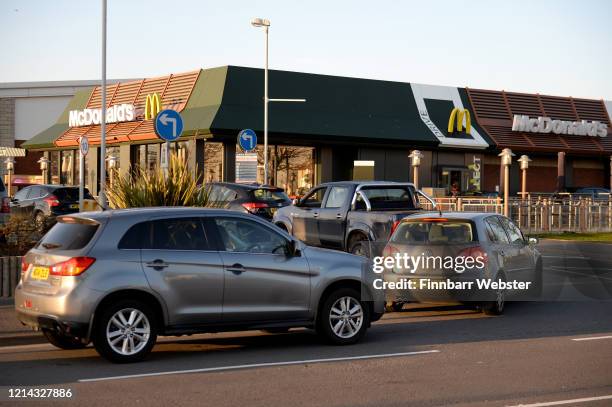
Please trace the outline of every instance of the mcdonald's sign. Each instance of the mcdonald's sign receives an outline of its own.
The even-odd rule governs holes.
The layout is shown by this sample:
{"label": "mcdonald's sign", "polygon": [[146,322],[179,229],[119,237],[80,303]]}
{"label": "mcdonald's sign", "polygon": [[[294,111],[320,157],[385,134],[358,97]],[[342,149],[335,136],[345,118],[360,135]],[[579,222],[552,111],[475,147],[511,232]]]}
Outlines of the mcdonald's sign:
{"label": "mcdonald's sign", "polygon": [[471,119],[470,112],[466,109],[453,108],[450,115],[448,123],[448,134],[453,133],[455,129],[459,132],[463,131],[463,126],[464,118],[465,116],[465,131],[467,134],[471,134]]}
{"label": "mcdonald's sign", "polygon": [[149,120],[154,119],[161,110],[161,105],[159,95],[156,93],[146,95],[144,118],[144,119]]}

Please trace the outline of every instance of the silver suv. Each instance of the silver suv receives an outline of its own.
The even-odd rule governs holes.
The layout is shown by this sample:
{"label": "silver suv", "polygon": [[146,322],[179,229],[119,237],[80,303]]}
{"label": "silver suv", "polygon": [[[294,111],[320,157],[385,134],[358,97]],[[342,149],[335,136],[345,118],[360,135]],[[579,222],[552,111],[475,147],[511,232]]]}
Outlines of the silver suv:
{"label": "silver suv", "polygon": [[22,323],[41,330],[52,344],[63,349],[82,348],[92,341],[99,354],[114,362],[132,362],[141,360],[151,351],[158,335],[174,335],[246,329],[285,330],[294,327],[312,327],[334,344],[352,344],[361,339],[372,321],[378,320],[384,311],[383,294],[369,289],[370,262],[364,258],[344,253],[309,247],[267,222],[256,217],[231,211],[193,208],[145,208],[66,215],[58,218],[58,222],[23,259],[21,280],[16,290],[15,304],[18,317]]}

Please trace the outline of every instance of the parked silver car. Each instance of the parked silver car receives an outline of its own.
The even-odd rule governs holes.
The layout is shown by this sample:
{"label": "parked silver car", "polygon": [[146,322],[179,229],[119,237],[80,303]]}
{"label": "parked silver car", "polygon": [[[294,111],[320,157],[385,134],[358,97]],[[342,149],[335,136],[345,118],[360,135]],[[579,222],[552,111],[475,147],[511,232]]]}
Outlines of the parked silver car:
{"label": "parked silver car", "polygon": [[285,330],[292,327],[311,327],[334,344],[352,344],[362,338],[371,322],[379,319],[384,311],[383,293],[374,291],[365,298],[371,283],[363,279],[370,267],[369,261],[358,256],[306,246],[270,223],[253,216],[225,210],[190,208],[145,208],[66,215],[58,218],[58,222],[24,258],[21,279],[15,293],[15,305],[18,317],[23,323],[43,331],[49,342],[64,349],[85,347],[91,340],[100,355],[114,362],[131,362],[143,359],[151,350],[158,336],[250,329]]}
{"label": "parked silver car", "polygon": [[[406,267],[399,267],[395,264],[385,269],[384,278],[387,282],[405,282],[398,288],[388,289],[386,294],[394,309],[399,310],[406,301],[434,301],[455,300],[477,304],[485,313],[495,315],[503,313],[507,293],[522,294],[522,298],[535,299],[540,296],[543,283],[541,255],[535,247],[538,239],[525,237],[519,228],[507,217],[490,213],[451,212],[447,213],[431,212],[405,217],[398,225],[384,250],[384,256],[405,260]],[[500,281],[504,284],[489,284]],[[412,286],[405,285],[412,280]]]}

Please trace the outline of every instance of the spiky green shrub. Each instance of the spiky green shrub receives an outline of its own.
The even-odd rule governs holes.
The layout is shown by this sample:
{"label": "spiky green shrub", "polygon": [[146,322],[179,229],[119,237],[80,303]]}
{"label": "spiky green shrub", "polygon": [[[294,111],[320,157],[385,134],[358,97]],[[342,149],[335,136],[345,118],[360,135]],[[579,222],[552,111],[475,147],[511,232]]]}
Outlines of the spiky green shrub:
{"label": "spiky green shrub", "polygon": [[158,165],[152,172],[136,166],[130,175],[130,173],[120,176],[115,176],[112,186],[107,187],[107,196],[110,207],[117,209],[122,208],[161,206],[206,206],[208,198],[204,187],[198,185],[197,169],[192,172],[183,160],[172,153],[167,178],[163,170]]}

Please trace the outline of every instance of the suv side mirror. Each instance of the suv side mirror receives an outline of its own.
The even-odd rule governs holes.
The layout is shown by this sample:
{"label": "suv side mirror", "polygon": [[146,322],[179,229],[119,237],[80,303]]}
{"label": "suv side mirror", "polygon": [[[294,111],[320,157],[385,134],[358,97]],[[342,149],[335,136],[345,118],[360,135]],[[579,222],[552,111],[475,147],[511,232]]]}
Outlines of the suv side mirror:
{"label": "suv side mirror", "polygon": [[287,253],[288,257],[299,257],[300,255],[300,251],[298,247],[297,241],[292,239],[293,240],[288,241],[287,246]]}

